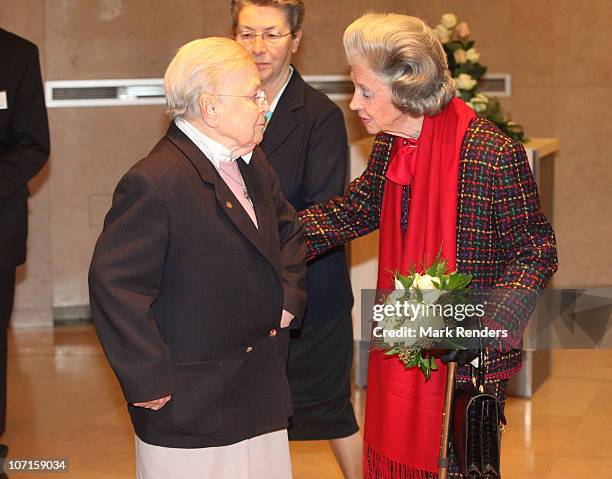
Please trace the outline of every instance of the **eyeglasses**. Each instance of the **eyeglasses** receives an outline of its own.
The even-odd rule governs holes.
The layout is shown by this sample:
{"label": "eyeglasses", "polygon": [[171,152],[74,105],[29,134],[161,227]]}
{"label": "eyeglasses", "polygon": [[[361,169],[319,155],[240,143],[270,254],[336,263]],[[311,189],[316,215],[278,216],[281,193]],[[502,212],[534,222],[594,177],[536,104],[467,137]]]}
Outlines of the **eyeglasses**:
{"label": "eyeglasses", "polygon": [[246,31],[242,31],[237,33],[236,37],[238,42],[249,45],[255,42],[256,37],[260,37],[267,44],[275,44],[279,42],[282,38],[292,34],[294,32],[289,32],[285,34],[280,34],[282,33],[272,31],[270,32],[265,32],[261,34],[256,34],[253,32]]}
{"label": "eyeglasses", "polygon": [[260,112],[265,111],[264,106],[266,102],[266,94],[264,90],[260,90],[257,94],[252,96],[248,95],[242,95],[220,94],[214,94],[212,95],[223,97],[227,97],[244,98],[249,99],[257,104],[258,108],[259,108]]}

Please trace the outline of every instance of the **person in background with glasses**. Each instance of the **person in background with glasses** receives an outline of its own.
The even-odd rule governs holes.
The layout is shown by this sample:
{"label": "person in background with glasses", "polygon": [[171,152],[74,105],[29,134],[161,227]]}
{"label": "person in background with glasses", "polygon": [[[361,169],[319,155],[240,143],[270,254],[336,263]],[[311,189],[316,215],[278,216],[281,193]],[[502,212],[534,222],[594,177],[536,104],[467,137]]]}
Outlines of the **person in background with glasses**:
{"label": "person in background with glasses", "polygon": [[306,302],[305,248],[296,212],[282,195],[276,177],[259,148],[268,107],[253,60],[246,50],[232,39],[215,37],[189,42],[179,50],[167,69],[164,80],[169,115],[173,120],[167,132],[146,158],[134,165],[119,182],[94,252],[89,277],[92,316],[101,343],[121,385],[135,431],[137,479],[190,479],[194,478],[243,479],[291,479],[291,466],[286,428],[291,411],[290,390],[285,371],[290,327],[299,327]]}
{"label": "person in background with glasses", "polygon": [[[236,38],[253,56],[270,105],[262,147],[271,165],[278,175],[283,193],[297,211],[301,211],[317,203],[324,202],[343,192],[347,174],[348,150],[346,130],[341,109],[323,94],[306,84],[291,61],[300,44],[305,9],[303,0],[231,0],[230,5],[233,32]],[[289,440],[331,440],[332,449],[346,478],[361,478],[361,460],[362,440],[351,402],[350,376],[353,351],[351,312],[353,301],[344,247],[339,247],[321,256],[308,267],[308,301],[305,319],[300,331],[292,331],[289,351],[288,374],[292,394],[294,414],[290,420]]]}

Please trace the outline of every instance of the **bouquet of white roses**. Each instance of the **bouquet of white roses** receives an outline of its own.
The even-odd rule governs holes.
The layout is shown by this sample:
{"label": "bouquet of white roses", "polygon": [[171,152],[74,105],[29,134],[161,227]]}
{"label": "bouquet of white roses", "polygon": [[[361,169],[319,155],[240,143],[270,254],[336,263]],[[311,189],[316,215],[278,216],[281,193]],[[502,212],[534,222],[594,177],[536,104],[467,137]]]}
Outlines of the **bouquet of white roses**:
{"label": "bouquet of white roses", "polygon": [[[471,275],[447,271],[447,263],[438,256],[432,265],[424,269],[423,275],[415,271],[408,275],[394,274],[395,289],[383,299],[382,310],[388,311],[374,329],[373,340],[373,348],[384,350],[386,355],[397,355],[407,368],[418,367],[429,380],[432,371],[437,369],[436,358],[427,351],[439,343],[430,337],[438,338],[436,332],[444,329],[452,318],[453,305],[457,300],[457,292],[465,289],[471,282]],[[445,344],[453,343],[447,340]]]}
{"label": "bouquet of white roses", "polygon": [[466,22],[459,22],[455,14],[447,13],[442,16],[439,24],[434,28],[434,32],[441,42],[447,57],[449,69],[455,81],[458,96],[462,98],[473,110],[484,116],[494,123],[506,134],[517,141],[526,142],[523,129],[520,125],[512,121],[505,115],[497,98],[491,98],[479,91],[478,81],[487,72],[487,67],[480,63],[480,54],[474,46],[475,42],[469,39],[470,31]]}

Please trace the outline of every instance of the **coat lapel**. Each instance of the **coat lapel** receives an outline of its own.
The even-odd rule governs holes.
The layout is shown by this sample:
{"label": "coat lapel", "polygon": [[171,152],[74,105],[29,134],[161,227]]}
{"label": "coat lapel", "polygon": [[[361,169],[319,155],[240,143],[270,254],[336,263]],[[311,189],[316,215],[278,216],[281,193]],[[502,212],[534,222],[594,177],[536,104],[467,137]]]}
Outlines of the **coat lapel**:
{"label": "coat lapel", "polygon": [[[214,188],[216,200],[219,207],[237,228],[271,264],[275,264],[270,256],[267,239],[269,235],[270,221],[269,215],[264,213],[263,198],[259,186],[251,176],[244,178],[250,195],[253,201],[259,227],[256,227],[236,197],[222,179],[210,161],[185,134],[173,123],[168,130],[167,136],[171,142],[175,144],[197,171],[203,182],[211,184]],[[239,159],[239,167],[244,175],[246,167],[243,160]]]}
{"label": "coat lapel", "polygon": [[305,103],[305,82],[295,68],[293,74],[283,94],[283,101],[279,102],[266,129],[264,137],[261,146],[268,157],[285,142],[298,125],[301,120],[301,111],[304,107]]}
{"label": "coat lapel", "polygon": [[[261,188],[261,182],[257,180],[257,176],[254,170],[253,160],[247,165],[244,161],[238,160],[238,165],[250,196],[253,202],[258,225],[258,232],[263,239],[265,245],[271,244],[272,238],[271,233],[275,227],[275,220],[268,209],[262,207],[265,203],[265,195]],[[256,151],[252,155],[261,154]]]}

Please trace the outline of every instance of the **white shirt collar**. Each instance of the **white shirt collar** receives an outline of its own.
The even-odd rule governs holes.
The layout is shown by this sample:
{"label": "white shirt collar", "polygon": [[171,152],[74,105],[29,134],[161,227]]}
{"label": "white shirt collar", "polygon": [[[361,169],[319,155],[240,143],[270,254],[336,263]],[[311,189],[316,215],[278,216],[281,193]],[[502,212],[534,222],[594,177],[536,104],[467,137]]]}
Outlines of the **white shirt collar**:
{"label": "white shirt collar", "polygon": [[[207,136],[183,118],[178,117],[174,119],[176,125],[202,152],[213,164],[217,169],[220,168],[220,162],[228,162],[236,160],[239,157],[231,157],[230,152],[226,147]],[[252,157],[252,151],[240,157],[248,164]]]}

